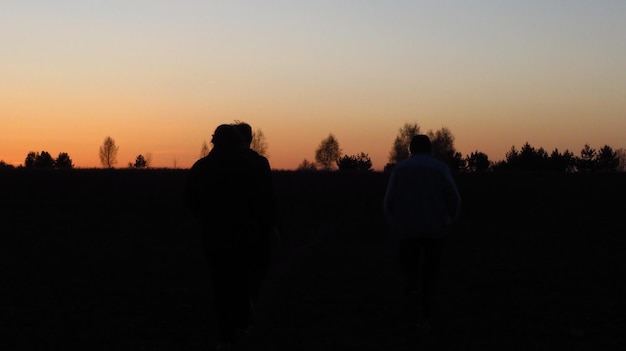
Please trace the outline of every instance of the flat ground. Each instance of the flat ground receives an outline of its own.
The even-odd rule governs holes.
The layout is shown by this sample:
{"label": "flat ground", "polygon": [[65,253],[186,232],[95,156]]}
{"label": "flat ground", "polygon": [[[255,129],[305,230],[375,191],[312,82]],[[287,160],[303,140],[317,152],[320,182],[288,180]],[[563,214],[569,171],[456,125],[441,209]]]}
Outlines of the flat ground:
{"label": "flat ground", "polygon": [[[283,243],[275,248],[273,265],[259,309],[259,324],[252,334],[238,345],[239,350],[613,350],[626,347],[626,255],[626,239],[623,222],[626,175],[461,175],[458,179],[463,201],[463,217],[458,229],[447,241],[432,334],[420,337],[411,327],[415,316],[404,294],[393,256],[386,253],[387,226],[380,211],[387,175],[380,173],[366,175],[276,172],[275,179],[283,217]],[[112,171],[81,170],[63,173],[29,173],[17,171],[0,173],[3,209],[1,214],[0,267],[0,350],[211,350],[216,339],[208,265],[201,251],[198,227],[179,202],[184,170]]]}

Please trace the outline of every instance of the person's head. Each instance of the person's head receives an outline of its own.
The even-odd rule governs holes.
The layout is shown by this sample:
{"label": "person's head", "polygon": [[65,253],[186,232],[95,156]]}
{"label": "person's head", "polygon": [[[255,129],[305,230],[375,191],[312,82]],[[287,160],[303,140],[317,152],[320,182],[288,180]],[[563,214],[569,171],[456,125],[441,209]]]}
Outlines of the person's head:
{"label": "person's head", "polygon": [[234,126],[237,130],[241,136],[241,139],[242,137],[244,143],[248,146],[251,144],[253,136],[252,135],[252,127],[247,123],[239,121],[235,122]]}
{"label": "person's head", "polygon": [[432,153],[432,146],[429,138],[427,135],[419,134],[412,137],[410,144],[410,150],[411,154],[424,153]]}
{"label": "person's head", "polygon": [[212,138],[211,142],[214,146],[214,147],[219,149],[226,148],[236,148],[241,146],[242,140],[237,130],[232,125],[228,124],[222,124],[217,127],[214,132]]}

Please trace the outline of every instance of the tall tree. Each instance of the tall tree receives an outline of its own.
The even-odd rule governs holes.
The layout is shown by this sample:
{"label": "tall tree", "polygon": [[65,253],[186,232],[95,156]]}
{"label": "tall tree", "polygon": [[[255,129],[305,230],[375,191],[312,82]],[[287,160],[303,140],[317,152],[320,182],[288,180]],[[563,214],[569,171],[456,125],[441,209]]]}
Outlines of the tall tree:
{"label": "tall tree", "polygon": [[337,140],[333,134],[329,134],[329,136],[321,142],[316,151],[315,156],[316,162],[321,166],[323,170],[330,170],[334,164],[338,161],[341,156],[341,150],[339,144]]}
{"label": "tall tree", "polygon": [[37,158],[38,157],[38,153],[34,151],[29,151],[31,152],[28,152],[26,159],[25,157],[24,166],[27,168],[35,167]]}
{"label": "tall tree", "polygon": [[100,161],[103,166],[107,168],[112,168],[117,162],[117,153],[119,149],[115,142],[111,137],[107,136],[104,140],[103,145],[100,147],[99,152]]}
{"label": "tall tree", "polygon": [[24,165],[28,168],[55,168],[55,160],[48,152],[44,151],[40,153],[32,151],[27,154]]}
{"label": "tall tree", "polygon": [[613,171],[617,171],[620,161],[619,155],[608,145],[604,145],[598,152],[596,156],[597,165],[599,170],[612,172]]}
{"label": "tall tree", "polygon": [[409,158],[410,154],[409,149],[410,142],[414,135],[420,134],[420,126],[416,124],[405,123],[399,130],[397,135],[393,143],[392,149],[389,155],[389,163],[394,164]]}
{"label": "tall tree", "polygon": [[590,144],[585,144],[583,148],[580,152],[580,157],[577,158],[576,164],[578,171],[587,172],[592,171],[596,169],[596,150],[589,145]]}
{"label": "tall tree", "polygon": [[51,155],[51,154],[46,151],[42,151],[38,156],[36,159],[35,166],[39,168],[53,168],[55,167],[55,163],[54,159]]}
{"label": "tall tree", "polygon": [[442,127],[441,129],[434,132],[430,130],[427,134],[431,140],[433,156],[440,159],[448,164],[452,171],[458,171],[463,168],[465,161],[461,153],[456,151],[454,144],[455,138],[450,129],[446,127]]}
{"label": "tall tree", "polygon": [[548,158],[547,167],[548,170],[553,171],[565,173],[573,172],[575,169],[575,165],[574,163],[575,157],[573,153],[567,149],[561,154],[556,147],[551,153]]}
{"label": "tall tree", "polygon": [[443,126],[441,129],[434,132],[430,130],[427,134],[431,140],[432,148],[432,152],[433,156],[445,161],[449,160],[453,158],[456,151],[454,145],[455,138],[454,137],[449,129]]}

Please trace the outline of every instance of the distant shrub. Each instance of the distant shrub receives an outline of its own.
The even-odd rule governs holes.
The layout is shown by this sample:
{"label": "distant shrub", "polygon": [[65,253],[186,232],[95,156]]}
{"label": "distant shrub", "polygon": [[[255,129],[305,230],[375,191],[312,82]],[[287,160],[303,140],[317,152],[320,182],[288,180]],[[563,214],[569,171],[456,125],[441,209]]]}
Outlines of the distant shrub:
{"label": "distant shrub", "polygon": [[341,156],[337,162],[337,165],[340,171],[368,171],[372,170],[372,163],[370,157],[365,153],[361,152],[360,154],[356,155],[346,155],[342,157]]}

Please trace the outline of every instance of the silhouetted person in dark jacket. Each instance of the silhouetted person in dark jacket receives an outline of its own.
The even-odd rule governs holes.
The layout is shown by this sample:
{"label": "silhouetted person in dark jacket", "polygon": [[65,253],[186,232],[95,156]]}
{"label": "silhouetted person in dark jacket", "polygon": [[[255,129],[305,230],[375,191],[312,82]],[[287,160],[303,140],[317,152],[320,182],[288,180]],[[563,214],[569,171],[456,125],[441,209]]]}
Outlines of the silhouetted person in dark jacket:
{"label": "silhouetted person in dark jacket", "polygon": [[255,240],[255,248],[250,252],[251,260],[249,261],[251,265],[250,269],[252,274],[251,278],[251,302],[256,304],[261,289],[269,269],[271,258],[271,235],[280,236],[280,223],[270,164],[268,159],[251,148],[250,149],[253,137],[252,128],[248,123],[237,121],[234,125],[243,139],[242,146],[246,154],[250,157],[258,171],[262,185],[261,188],[264,192],[261,196],[265,201],[265,212],[267,216],[267,221],[263,222],[261,226],[257,228],[254,236]]}
{"label": "silhouetted person in dark jacket", "polygon": [[425,135],[415,135],[410,142],[411,157],[397,164],[391,173],[384,201],[384,211],[391,225],[392,246],[396,251],[405,276],[407,293],[416,296],[420,283],[422,288],[418,303],[423,311],[418,326],[422,331],[428,331],[430,327],[431,310],[435,292],[435,286],[445,238],[451,231],[460,214],[461,199],[449,167],[443,162],[432,156],[430,139]]}
{"label": "silhouetted person in dark jacket", "polygon": [[258,229],[268,225],[267,194],[262,174],[256,164],[242,147],[242,140],[239,133],[233,125],[224,124],[217,127],[212,138],[213,148],[208,155],[196,161],[189,171],[184,193],[185,202],[192,213],[199,221],[202,227],[203,244],[209,263],[214,290],[216,315],[219,332],[219,346],[226,350],[247,327],[250,320],[250,265],[251,255],[258,242]]}

